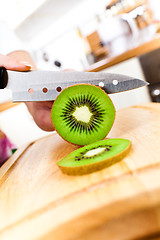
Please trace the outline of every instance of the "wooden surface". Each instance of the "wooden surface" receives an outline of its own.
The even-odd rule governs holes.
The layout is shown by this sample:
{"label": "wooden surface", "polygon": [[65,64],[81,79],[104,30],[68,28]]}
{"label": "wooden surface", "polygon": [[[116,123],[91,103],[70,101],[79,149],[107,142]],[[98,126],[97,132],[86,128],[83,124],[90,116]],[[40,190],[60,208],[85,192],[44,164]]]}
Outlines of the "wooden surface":
{"label": "wooden surface", "polygon": [[3,240],[38,240],[106,240],[143,239],[147,236],[157,235],[160,231],[160,104],[152,103],[143,105],[135,106],[119,110],[116,115],[116,120],[108,137],[118,137],[127,138],[132,141],[132,148],[130,154],[120,162],[108,168],[88,175],[77,177],[69,176],[62,174],[56,164],[57,161],[78,147],[64,141],[55,133],[30,144],[18,150],[3,166],[0,170],[0,239]]}
{"label": "wooden surface", "polygon": [[0,103],[0,112],[4,111],[19,104],[21,103],[14,103],[11,101],[6,101],[8,102]]}
{"label": "wooden surface", "polygon": [[134,57],[137,57],[141,55],[157,49],[160,48],[160,34],[157,34],[154,39],[150,41],[140,45],[125,52],[119,55],[115,56],[116,57],[107,58],[89,66],[85,71],[90,71],[90,72],[94,71],[95,72],[100,71],[104,69],[112,66],[119,63]]}

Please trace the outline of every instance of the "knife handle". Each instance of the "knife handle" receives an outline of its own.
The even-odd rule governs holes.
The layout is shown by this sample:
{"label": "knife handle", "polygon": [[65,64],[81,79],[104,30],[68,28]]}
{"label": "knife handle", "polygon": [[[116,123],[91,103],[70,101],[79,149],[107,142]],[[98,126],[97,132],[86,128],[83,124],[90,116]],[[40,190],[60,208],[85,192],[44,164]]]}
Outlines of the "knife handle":
{"label": "knife handle", "polygon": [[0,67],[0,89],[4,89],[7,85],[8,83],[8,76],[7,71],[5,67]]}

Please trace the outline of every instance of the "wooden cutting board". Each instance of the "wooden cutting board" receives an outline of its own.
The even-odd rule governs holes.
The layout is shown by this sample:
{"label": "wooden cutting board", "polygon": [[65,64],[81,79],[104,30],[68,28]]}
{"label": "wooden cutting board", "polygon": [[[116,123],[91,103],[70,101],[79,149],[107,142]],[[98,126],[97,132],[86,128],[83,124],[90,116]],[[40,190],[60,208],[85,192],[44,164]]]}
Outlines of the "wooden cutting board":
{"label": "wooden cutting board", "polygon": [[127,138],[132,141],[132,149],[128,156],[118,163],[106,169],[87,175],[75,177],[62,174],[56,164],[58,160],[77,148],[77,147],[64,141],[55,133],[30,144],[20,149],[4,164],[0,170],[0,240],[38,240],[103,240],[139,239],[147,236],[151,236],[160,232],[160,103],[151,103],[147,104],[135,106],[117,111],[116,120],[108,137],[118,137]]}

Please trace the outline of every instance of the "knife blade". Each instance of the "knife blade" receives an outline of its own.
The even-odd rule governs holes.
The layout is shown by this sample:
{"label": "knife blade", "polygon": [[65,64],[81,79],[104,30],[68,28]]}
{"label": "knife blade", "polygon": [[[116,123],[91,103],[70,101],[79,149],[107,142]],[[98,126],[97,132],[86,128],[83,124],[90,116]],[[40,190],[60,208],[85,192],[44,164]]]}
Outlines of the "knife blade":
{"label": "knife blade", "polygon": [[42,71],[38,70],[23,72],[7,70],[3,67],[0,67],[0,89],[6,88],[11,89],[12,93],[12,102],[39,101],[48,101],[55,100],[61,91],[67,87],[77,84],[90,84],[95,85],[100,87],[108,94],[120,92],[129,90],[137,88],[148,85],[146,81],[120,74],[99,72],[87,72],[65,71]]}

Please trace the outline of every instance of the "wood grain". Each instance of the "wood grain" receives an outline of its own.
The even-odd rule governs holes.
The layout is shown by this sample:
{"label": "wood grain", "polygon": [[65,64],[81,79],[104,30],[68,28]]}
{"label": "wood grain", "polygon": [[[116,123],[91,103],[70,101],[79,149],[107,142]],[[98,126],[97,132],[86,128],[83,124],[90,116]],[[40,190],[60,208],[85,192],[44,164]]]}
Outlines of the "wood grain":
{"label": "wood grain", "polygon": [[116,115],[116,120],[108,137],[118,137],[127,138],[132,141],[132,149],[128,156],[118,163],[106,169],[90,174],[76,177],[64,175],[57,166],[56,162],[69,153],[78,147],[68,143],[63,140],[55,133],[30,144],[19,150],[4,164],[0,170],[0,239],[5,240],[16,239],[31,240],[35,239],[46,240],[111,240],[138,239],[157,234],[160,232],[160,103],[150,103],[119,110]]}

